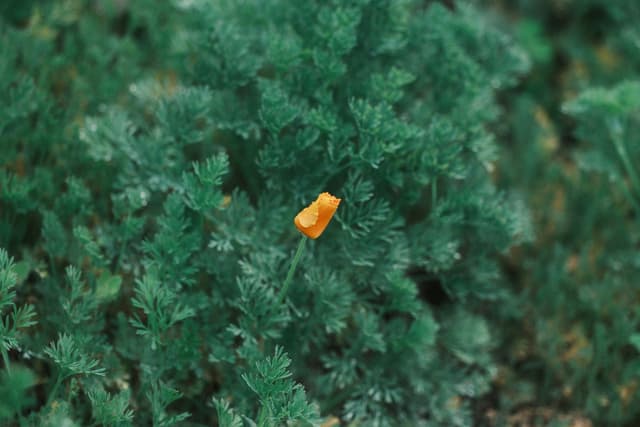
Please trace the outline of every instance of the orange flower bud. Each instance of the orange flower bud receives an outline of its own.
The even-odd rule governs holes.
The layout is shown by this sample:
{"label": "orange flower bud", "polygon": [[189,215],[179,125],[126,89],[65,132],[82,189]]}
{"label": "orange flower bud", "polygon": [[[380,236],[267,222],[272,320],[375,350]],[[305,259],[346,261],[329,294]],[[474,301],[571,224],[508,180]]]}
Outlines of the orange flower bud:
{"label": "orange flower bud", "polygon": [[315,239],[321,235],[330,221],[338,207],[341,199],[337,198],[326,192],[320,194],[316,200],[303,210],[295,217],[294,222],[299,231],[311,239]]}

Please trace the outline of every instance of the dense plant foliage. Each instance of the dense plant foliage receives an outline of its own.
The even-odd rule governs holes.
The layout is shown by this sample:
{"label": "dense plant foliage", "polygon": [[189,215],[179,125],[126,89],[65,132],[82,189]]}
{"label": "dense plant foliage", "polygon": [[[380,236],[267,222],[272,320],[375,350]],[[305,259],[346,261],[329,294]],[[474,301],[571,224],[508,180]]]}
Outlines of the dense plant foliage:
{"label": "dense plant foliage", "polygon": [[[633,283],[639,234],[640,180],[636,166],[640,85],[636,72],[638,33],[638,7],[630,0],[612,6],[596,1],[571,2],[575,7],[524,2],[447,2],[416,0],[244,1],[65,0],[60,2],[12,1],[0,7],[0,266],[0,425],[305,426],[465,426],[507,422],[519,406],[550,406],[607,423],[632,422],[637,415],[640,337]],[[326,231],[307,245],[286,295],[280,292],[301,235],[292,222],[296,214],[325,190],[343,199]],[[562,23],[553,35],[546,33],[556,19]]]}
{"label": "dense plant foliage", "polygon": [[[527,2],[513,3],[508,13],[520,15],[514,30],[533,62],[531,74],[516,89],[505,96],[510,119],[501,132],[510,142],[502,157],[501,182],[513,191],[521,189],[534,216],[537,242],[514,256],[510,268],[522,297],[522,309],[506,318],[511,326],[517,318],[520,326],[517,330],[504,327],[505,360],[510,367],[502,394],[505,408],[526,404],[545,405],[561,410],[573,409],[589,415],[595,425],[637,425],[639,413],[638,376],[640,372],[638,299],[634,277],[638,268],[639,207],[638,166],[640,160],[637,141],[640,107],[640,77],[638,63],[640,5],[636,2],[569,1],[546,7]],[[517,171],[511,167],[514,161],[521,165]]]}

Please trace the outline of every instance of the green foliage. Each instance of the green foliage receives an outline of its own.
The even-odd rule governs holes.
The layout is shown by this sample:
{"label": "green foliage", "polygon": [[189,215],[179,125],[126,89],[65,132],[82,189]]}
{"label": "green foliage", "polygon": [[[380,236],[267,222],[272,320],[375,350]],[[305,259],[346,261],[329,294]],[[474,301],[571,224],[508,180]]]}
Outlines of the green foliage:
{"label": "green foliage", "polygon": [[237,415],[230,407],[228,402],[223,400],[218,399],[214,399],[213,402],[216,408],[218,424],[221,427],[243,427],[243,422],[242,418]]}
{"label": "green foliage", "polygon": [[193,173],[184,173],[182,177],[185,202],[190,208],[199,212],[204,213],[220,206],[223,200],[223,195],[221,191],[213,191],[213,189],[219,187],[222,182],[222,176],[228,171],[228,159],[225,155],[221,154],[214,157],[208,158],[202,164],[198,162],[193,163]]}
{"label": "green foliage", "polygon": [[112,395],[101,388],[97,388],[87,393],[87,396],[91,402],[93,419],[98,423],[109,427],[114,426],[118,426],[122,427],[131,425],[133,418],[133,411],[127,407],[129,406],[130,393],[122,392],[116,395]]}
{"label": "green foliage", "polygon": [[[19,307],[15,305],[17,276],[13,259],[8,256],[6,250],[0,248],[0,351],[3,357],[3,361],[8,371],[9,368],[8,363],[7,352],[12,349],[19,349],[19,342],[21,333],[21,329],[35,325],[37,323],[35,319],[36,314],[33,306],[28,304]],[[11,312],[5,316],[4,312],[11,307]]]}
{"label": "green foliage", "polygon": [[[313,424],[318,422],[317,409],[307,403],[306,394],[301,385],[295,383],[290,379],[291,374],[287,369],[291,362],[281,347],[276,347],[274,355],[256,363],[254,372],[242,376],[245,382],[258,397],[261,405],[256,425],[278,425],[284,422],[303,422],[307,424]],[[233,423],[233,417],[229,422]]]}
{"label": "green foliage", "polygon": [[[639,149],[638,8],[633,1],[506,2],[393,0],[269,1],[67,1],[59,2],[13,2],[0,6],[0,238],[0,326],[2,358],[0,422],[12,426],[50,425],[255,426],[305,425],[388,426],[462,426],[507,423],[514,408],[553,404],[581,411],[603,424],[633,423],[638,418],[638,313],[633,284],[638,262],[640,200]],[[323,236],[308,243],[283,301],[279,295],[300,235],[292,223],[297,212],[326,190],[343,200]]]}
{"label": "green foliage", "polygon": [[[518,31],[533,60],[535,73],[524,82],[522,93],[514,93],[506,107],[511,110],[508,130],[514,137],[513,147],[506,155],[502,168],[504,185],[520,187],[533,211],[538,238],[535,244],[513,258],[511,268],[523,300],[505,311],[504,346],[511,348],[508,360],[518,369],[508,368],[506,375],[513,379],[503,387],[505,412],[515,405],[534,404],[577,409],[593,420],[594,425],[636,425],[639,417],[637,388],[639,359],[632,349],[639,322],[635,286],[638,233],[638,182],[636,166],[640,160],[637,141],[640,94],[637,55],[628,50],[629,41],[637,37],[637,21],[640,11],[636,2],[624,1],[613,3],[572,1],[567,9],[539,7],[521,2],[516,9],[523,19],[517,22]],[[510,332],[506,326],[518,321],[522,332]],[[550,29],[548,19],[558,19],[564,24]],[[518,159],[522,170],[517,174],[510,163]]]}
{"label": "green foliage", "polygon": [[161,382],[152,385],[152,390],[147,396],[151,403],[152,421],[154,426],[163,427],[167,427],[172,426],[188,418],[191,415],[187,412],[174,415],[169,415],[166,411],[167,406],[181,397],[182,397],[182,393],[172,388]]}
{"label": "green foliage", "polygon": [[[213,391],[220,424],[235,425],[254,419],[257,425],[318,424],[331,414],[358,424],[387,425],[454,419],[457,415],[436,404],[454,397],[465,368],[490,381],[489,345],[481,343],[467,351],[482,351],[482,363],[447,362],[448,382],[441,383],[430,371],[450,358],[440,324],[459,303],[468,316],[481,316],[481,300],[507,297],[494,257],[527,235],[527,216],[515,201],[494,191],[489,174],[497,150],[486,125],[497,116],[494,89],[512,84],[527,62],[504,34],[492,29],[481,11],[465,4],[451,10],[436,3],[426,7],[415,1],[308,3],[177,2],[153,8],[108,2],[91,7],[72,0],[67,10],[45,5],[24,28],[6,27],[8,55],[1,61],[7,80],[9,148],[4,157],[2,229],[12,251],[23,247],[35,270],[23,295],[56,302],[45,313],[47,321],[29,341],[33,352],[46,355],[57,366],[59,377],[49,377],[48,400],[60,399],[55,415],[80,423],[88,416],[81,402],[90,402],[93,421],[107,425],[132,424],[175,425],[191,414],[194,423],[208,422],[208,409],[192,404]],[[334,223],[305,256],[282,308],[276,299],[296,236],[290,220],[316,194],[327,189],[344,199]],[[55,66],[50,74],[41,74],[37,55],[22,64],[17,59],[36,44]],[[447,305],[437,306],[421,296],[434,284],[448,295]],[[114,383],[125,383],[136,377],[129,392],[111,393]],[[33,419],[54,416],[47,404]],[[163,37],[154,26],[160,25],[176,37]]]}
{"label": "green foliage", "polygon": [[170,288],[165,287],[154,273],[148,273],[143,279],[137,282],[134,290],[136,295],[132,300],[132,305],[140,309],[145,313],[146,321],[142,321],[136,313],[130,321],[132,325],[136,328],[136,333],[150,339],[151,343],[151,348],[155,350],[158,344],[163,344],[162,336],[166,333],[168,329],[177,323],[194,315],[193,310],[176,302],[177,296]]}
{"label": "green foliage", "polygon": [[104,368],[98,368],[99,361],[91,358],[80,349],[72,336],[64,334],[60,334],[57,341],[44,349],[44,353],[51,358],[60,370],[60,374],[63,379],[72,375],[93,375],[104,376],[105,372]]}
{"label": "green foliage", "polygon": [[9,420],[29,406],[33,403],[34,399],[31,393],[32,386],[36,385],[37,379],[34,373],[28,369],[24,368],[18,368],[8,372],[3,372],[0,375],[0,394],[4,397],[0,403],[0,420]]}

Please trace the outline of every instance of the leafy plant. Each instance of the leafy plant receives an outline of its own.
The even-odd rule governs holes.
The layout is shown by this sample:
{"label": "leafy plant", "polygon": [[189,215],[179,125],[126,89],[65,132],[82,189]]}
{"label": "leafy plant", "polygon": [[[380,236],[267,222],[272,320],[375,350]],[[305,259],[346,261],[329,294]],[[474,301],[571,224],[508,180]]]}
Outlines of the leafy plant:
{"label": "leafy plant", "polygon": [[[0,348],[2,356],[0,423],[12,426],[49,425],[257,426],[306,425],[416,426],[509,424],[523,407],[578,410],[604,425],[636,422],[638,314],[632,290],[637,261],[640,173],[636,171],[639,99],[636,6],[631,0],[609,5],[599,1],[531,2],[387,0],[271,1],[67,1],[11,3],[0,7],[0,224],[0,254]],[[319,212],[323,201],[332,200],[332,213]]]}

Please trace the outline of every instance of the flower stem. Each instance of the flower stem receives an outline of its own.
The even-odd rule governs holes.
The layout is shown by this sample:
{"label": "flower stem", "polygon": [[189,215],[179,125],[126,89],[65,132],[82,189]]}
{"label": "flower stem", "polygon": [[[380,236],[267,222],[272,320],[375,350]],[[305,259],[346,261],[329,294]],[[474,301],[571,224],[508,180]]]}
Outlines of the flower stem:
{"label": "flower stem", "polygon": [[301,238],[287,274],[285,281],[278,295],[276,303],[276,307],[280,306],[283,302],[286,295],[288,289],[291,283],[298,263],[303,253],[306,242],[308,240],[306,236],[303,235]]}
{"label": "flower stem", "polygon": [[50,392],[49,396],[47,400],[47,405],[48,405],[52,402],[55,397],[55,395],[63,379],[63,377],[60,372],[57,375],[56,381],[53,387]]}

